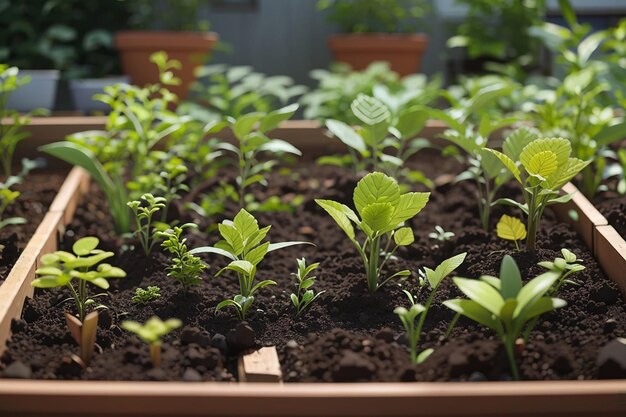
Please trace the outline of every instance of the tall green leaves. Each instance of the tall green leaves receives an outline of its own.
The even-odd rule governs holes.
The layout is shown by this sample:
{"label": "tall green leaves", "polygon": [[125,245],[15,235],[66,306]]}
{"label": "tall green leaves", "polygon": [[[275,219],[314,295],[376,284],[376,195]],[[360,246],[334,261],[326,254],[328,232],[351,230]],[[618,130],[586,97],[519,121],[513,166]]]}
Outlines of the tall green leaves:
{"label": "tall green leaves", "polygon": [[[399,186],[394,179],[378,171],[367,175],[359,181],[354,191],[353,198],[357,213],[345,205],[331,200],[316,199],[316,203],[330,215],[344,232],[355,246],[364,263],[366,269],[367,281],[369,290],[374,292],[392,278],[400,276],[406,276],[411,273],[407,270],[398,272],[384,279],[381,278],[382,268],[400,246],[410,245],[414,239],[412,230],[407,227],[402,227],[403,223],[416,215],[421,211],[428,201],[430,193],[417,193],[413,192],[401,194]],[[354,225],[365,234],[365,238],[362,242],[358,240],[354,229]]]}

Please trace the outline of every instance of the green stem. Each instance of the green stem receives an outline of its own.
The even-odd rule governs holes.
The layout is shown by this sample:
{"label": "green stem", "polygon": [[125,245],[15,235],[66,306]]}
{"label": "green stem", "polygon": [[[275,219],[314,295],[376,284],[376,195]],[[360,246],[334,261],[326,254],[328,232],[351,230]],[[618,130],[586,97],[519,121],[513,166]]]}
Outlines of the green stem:
{"label": "green stem", "polygon": [[505,343],[505,347],[509,362],[511,367],[511,371],[514,379],[517,381],[520,379],[518,370],[517,365],[515,360],[514,347],[514,338],[507,337]]}
{"label": "green stem", "polygon": [[369,291],[373,293],[378,289],[378,267],[380,248],[380,237],[376,237],[371,240],[370,248],[369,267],[367,276],[368,284]]}
{"label": "green stem", "polygon": [[420,316],[420,317],[417,328],[417,332],[416,343],[420,343],[419,342],[421,336],[422,328],[425,322],[427,314],[432,303],[433,302],[436,291],[436,287],[432,289],[432,290],[424,306],[425,310],[424,311]]}

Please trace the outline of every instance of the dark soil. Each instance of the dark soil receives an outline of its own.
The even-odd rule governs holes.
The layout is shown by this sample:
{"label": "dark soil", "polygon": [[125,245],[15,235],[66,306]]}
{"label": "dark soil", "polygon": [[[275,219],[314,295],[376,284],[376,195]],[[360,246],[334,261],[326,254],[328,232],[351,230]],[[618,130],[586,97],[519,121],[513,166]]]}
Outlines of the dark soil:
{"label": "dark soil", "polygon": [[20,225],[11,225],[0,229],[0,245],[4,245],[4,250],[0,252],[0,286],[3,282],[24,248],[42,220],[62,183],[64,176],[60,174],[49,174],[32,173],[20,184],[16,185],[14,189],[21,192],[20,197],[6,209],[4,217],[21,217],[27,219],[27,223]]}
{"label": "dark soil", "polygon": [[[120,254],[110,262],[128,271],[128,278],[111,281],[110,296],[103,300],[110,308],[101,314],[97,344],[102,349],[83,372],[69,357],[78,351],[64,324],[61,302],[67,295],[65,290],[38,291],[25,307],[22,320],[13,323],[14,333],[0,362],[5,375],[48,379],[231,380],[236,378],[236,353],[251,346],[277,345],[286,381],[399,381],[510,380],[509,365],[495,334],[465,319],[460,319],[448,342],[441,339],[453,315],[441,302],[461,295],[448,279],[441,285],[425,324],[421,348],[435,348],[435,352],[420,366],[411,366],[400,322],[392,309],[407,303],[402,288],[411,289],[423,304],[428,294],[417,287],[417,271],[424,266],[433,267],[444,259],[464,251],[469,255],[457,273],[462,276],[496,275],[503,255],[509,253],[518,261],[524,277],[531,278],[542,272],[539,261],[554,259],[563,247],[573,250],[584,262],[586,270],[572,277],[582,286],[567,286],[558,294],[568,302],[567,307],[541,317],[519,361],[523,379],[592,379],[602,377],[595,362],[600,350],[611,341],[626,334],[626,308],[616,286],[604,277],[593,257],[575,233],[547,212],[542,225],[536,253],[516,252],[512,244],[480,229],[472,183],[441,184],[433,193],[427,207],[411,221],[417,242],[399,251],[397,260],[389,263],[389,272],[408,269],[414,272],[408,280],[392,282],[372,295],[367,290],[364,271],[355,249],[332,220],[314,203],[313,198],[330,198],[352,205],[351,197],[357,178],[343,169],[302,164],[290,176],[273,176],[268,195],[304,194],[305,202],[292,213],[258,213],[259,225],[273,225],[268,235],[270,241],[307,240],[317,245],[294,247],[271,253],[259,266],[258,279],[275,279],[279,285],[260,290],[247,324],[238,324],[227,309],[216,314],[215,307],[222,299],[237,294],[236,278],[227,274],[214,279],[214,274],[227,263],[223,259],[207,255],[206,260],[211,266],[203,276],[203,282],[186,293],[165,273],[169,257],[157,249],[149,259],[131,247],[123,247],[111,236],[112,225],[103,201],[96,188],[78,210],[74,222],[68,227],[64,246],[69,247],[76,238],[94,234],[101,238],[101,247]],[[155,371],[150,367],[146,346],[117,325],[124,319],[143,321],[154,315],[180,318],[186,326],[165,337],[163,366]],[[316,290],[327,290],[303,317],[295,319],[289,296],[295,285],[291,273],[296,271],[296,257],[320,263]],[[219,219],[204,220],[188,214],[181,221],[196,220],[202,232],[188,235],[190,248],[217,242],[217,231],[204,232]],[[146,305],[134,305],[130,300],[135,288],[159,285],[162,297]],[[432,156],[421,168],[431,177],[460,169],[455,163]],[[443,243],[427,237],[437,224],[457,235]],[[493,225],[505,208],[496,208],[492,220]],[[515,195],[515,187],[502,191],[507,195]],[[231,219],[236,208],[230,207],[227,214]]]}
{"label": "dark soil", "polygon": [[600,198],[598,202],[594,204],[598,209],[606,218],[609,224],[613,226],[620,235],[626,239],[626,196],[618,196],[611,194],[605,193],[604,198]]}

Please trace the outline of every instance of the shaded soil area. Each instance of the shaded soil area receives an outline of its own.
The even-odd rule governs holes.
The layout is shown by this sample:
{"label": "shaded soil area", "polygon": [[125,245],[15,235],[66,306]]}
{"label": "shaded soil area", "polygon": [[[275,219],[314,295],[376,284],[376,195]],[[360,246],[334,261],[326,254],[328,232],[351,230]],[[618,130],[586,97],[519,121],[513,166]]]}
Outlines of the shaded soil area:
{"label": "shaded soil area", "polygon": [[0,230],[0,243],[4,248],[0,253],[0,286],[3,282],[29,240],[36,230],[46,213],[65,177],[62,173],[30,173],[22,183],[15,186],[14,190],[21,192],[19,198],[9,206],[4,214],[3,218],[16,217],[21,217],[27,220],[26,224],[18,225],[10,225]]}
{"label": "shaded soil area", "polygon": [[613,226],[620,235],[626,239],[626,196],[620,196],[613,193],[606,193],[601,196],[595,204],[597,208],[606,218],[609,224]]}
{"label": "shaded soil area", "polygon": [[[301,164],[292,173],[274,174],[266,191],[257,190],[258,196],[300,194],[305,200],[293,213],[257,213],[260,226],[273,225],[267,237],[272,242],[303,240],[312,242],[317,246],[298,246],[270,253],[258,268],[257,279],[274,279],[278,284],[259,290],[247,323],[237,323],[230,310],[214,311],[217,303],[238,293],[236,277],[227,273],[215,278],[214,274],[228,263],[223,258],[202,255],[210,266],[203,275],[203,282],[185,293],[177,282],[165,274],[170,259],[158,247],[148,259],[127,241],[123,244],[112,236],[112,225],[104,201],[95,187],[77,211],[76,218],[66,231],[64,246],[68,249],[76,238],[91,235],[101,237],[101,247],[119,253],[110,263],[125,269],[129,277],[112,281],[107,297],[100,300],[109,307],[101,313],[97,342],[100,350],[84,371],[70,359],[78,350],[65,327],[62,309],[71,310],[71,304],[60,304],[69,295],[65,289],[37,290],[34,300],[28,300],[21,320],[13,322],[13,335],[0,363],[3,376],[55,379],[203,380],[236,380],[236,357],[239,352],[254,346],[277,345],[286,382],[315,381],[397,381],[510,380],[509,364],[495,334],[461,317],[448,340],[442,338],[454,314],[440,302],[462,296],[449,279],[442,283],[426,320],[420,349],[435,348],[434,353],[420,366],[411,365],[401,324],[393,311],[396,306],[408,304],[401,289],[409,289],[423,304],[429,294],[417,284],[419,268],[432,267],[452,255],[467,251],[467,258],[456,274],[474,279],[482,274],[497,275],[503,254],[511,254],[518,262],[525,280],[544,272],[537,262],[554,259],[565,246],[580,257],[587,269],[571,277],[581,286],[567,285],[558,295],[569,303],[565,308],[542,316],[520,358],[520,371],[525,379],[592,379],[607,376],[596,363],[600,351],[611,341],[626,334],[626,308],[615,284],[606,279],[588,250],[574,232],[547,212],[538,237],[538,252],[516,252],[513,243],[497,239],[494,226],[501,213],[520,214],[502,206],[495,209],[489,234],[480,229],[473,184],[440,181],[424,210],[410,221],[417,242],[397,252],[397,259],[388,263],[386,274],[409,268],[413,275],[404,280],[391,282],[372,295],[367,290],[364,269],[357,252],[330,217],[312,201],[316,198],[334,199],[352,206],[351,199],[358,177],[340,168]],[[125,319],[144,321],[153,315],[181,318],[185,326],[164,337],[163,366],[155,370],[150,366],[147,346],[118,326]],[[306,257],[308,263],[320,262],[315,289],[326,291],[301,318],[296,318],[289,297],[294,288],[296,258]],[[222,219],[203,219],[185,212],[180,220],[199,223],[199,232],[187,234],[190,248],[214,244],[220,237],[211,225]],[[431,178],[443,172],[458,172],[459,168],[453,161],[431,157],[419,166]],[[154,285],[161,287],[161,297],[143,306],[130,301],[136,288]],[[444,242],[427,237],[437,224],[456,235]],[[516,189],[504,187],[503,195],[516,196]],[[232,218],[237,208],[229,206],[226,217]]]}

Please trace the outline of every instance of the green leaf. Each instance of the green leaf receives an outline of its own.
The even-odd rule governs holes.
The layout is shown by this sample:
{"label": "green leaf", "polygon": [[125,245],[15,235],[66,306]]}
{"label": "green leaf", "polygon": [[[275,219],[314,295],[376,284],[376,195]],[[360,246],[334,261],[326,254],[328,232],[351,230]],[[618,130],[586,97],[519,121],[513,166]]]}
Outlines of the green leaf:
{"label": "green leaf", "polygon": [[382,232],[388,229],[390,224],[394,209],[391,203],[385,202],[387,203],[375,203],[366,205],[362,211],[362,220],[375,232]]}
{"label": "green leaf", "polygon": [[454,282],[465,295],[472,300],[478,303],[483,307],[496,315],[499,315],[504,302],[503,298],[498,291],[488,284],[482,281],[472,279],[453,277]]}
{"label": "green leaf", "polygon": [[377,203],[390,203],[393,207],[397,206],[400,200],[400,193],[398,184],[394,179],[380,172],[375,172],[367,175],[358,182],[353,197],[355,205],[359,214],[363,217],[363,210],[367,205]]}
{"label": "green leaf", "polygon": [[241,235],[241,236],[245,242],[248,239],[254,234],[259,231],[258,221],[249,213],[245,209],[241,209],[238,213],[233,220],[233,224],[236,229]]}
{"label": "green leaf", "polygon": [[569,140],[561,138],[546,138],[542,139],[538,139],[532,142],[523,149],[520,155],[520,161],[527,170],[531,162],[531,159],[536,155],[546,151],[549,151],[554,153],[556,157],[558,167],[565,165],[571,153],[571,145]]}
{"label": "green leaf", "polygon": [[244,256],[244,260],[248,261],[254,265],[258,265],[264,258],[267,253],[270,243],[266,242],[262,244],[251,250]]}
{"label": "green leaf", "polygon": [[398,117],[398,120],[394,126],[400,133],[401,138],[404,139],[413,137],[423,130],[428,120],[429,114],[427,109],[422,106],[416,106],[402,112]]}
{"label": "green leaf", "polygon": [[361,121],[367,125],[372,126],[382,123],[388,122],[391,117],[391,113],[385,104],[377,98],[369,96],[360,93],[355,100],[351,104],[351,108],[355,116]]}
{"label": "green leaf", "polygon": [[394,228],[401,223],[417,215],[425,206],[429,202],[430,192],[409,192],[401,195],[397,203],[392,217],[390,221],[390,226]]}
{"label": "green leaf", "polygon": [[524,315],[523,319],[526,321],[532,318],[553,310],[563,307],[567,305],[567,301],[557,298],[546,297],[542,297],[538,299],[524,311]]}
{"label": "green leaf", "polygon": [[478,303],[472,300],[460,299],[454,299],[452,300],[448,300],[443,302],[444,305],[452,310],[469,318],[495,331],[498,329],[498,322],[494,319],[492,314]]}
{"label": "green leaf", "polygon": [[542,185],[544,188],[556,191],[560,189],[569,181],[592,162],[592,160],[585,161],[575,158],[569,158],[562,167],[561,165],[559,170],[552,174]]}
{"label": "green leaf", "polygon": [[314,244],[310,242],[300,241],[286,241],[288,242],[270,243],[268,247],[268,252],[272,252],[278,250],[288,247],[300,245],[312,245]]}
{"label": "green leaf", "polygon": [[521,273],[514,259],[510,255],[505,255],[502,261],[500,271],[500,293],[504,299],[516,298],[522,287]]}
{"label": "green leaf", "polygon": [[243,252],[244,248],[244,244],[243,239],[239,231],[234,226],[230,224],[220,223],[218,226],[219,231],[224,240],[229,244],[233,251],[233,256],[239,256]]}
{"label": "green leaf", "polygon": [[577,50],[579,58],[579,65],[585,65],[592,55],[607,38],[607,35],[605,31],[599,31],[588,36],[579,43]]}
{"label": "green leaf", "polygon": [[203,253],[208,253],[217,254],[223,256],[232,260],[236,260],[237,258],[232,254],[230,252],[220,248],[205,246],[206,247],[201,247],[195,248],[189,251],[190,254],[195,255]]}
{"label": "green leaf", "polygon": [[302,152],[297,148],[291,144],[285,141],[277,139],[273,139],[259,147],[259,151],[267,151],[275,153],[281,153],[279,152],[289,153],[300,156],[302,155]]}
{"label": "green leaf", "polygon": [[518,317],[526,307],[531,305],[548,291],[560,277],[560,273],[549,271],[542,274],[528,282],[518,293],[517,298],[519,304],[515,310],[514,317]]}
{"label": "green leaf", "polygon": [[505,140],[502,147],[504,154],[514,161],[518,160],[523,149],[526,146],[534,140],[538,139],[539,135],[536,130],[526,127],[522,127],[511,133]]}
{"label": "green leaf", "polygon": [[594,78],[595,72],[592,68],[586,68],[573,73],[572,73],[565,77],[563,81],[563,87],[565,91],[569,94],[573,96],[577,96],[581,95],[583,91],[590,85]]}
{"label": "green leaf", "polygon": [[433,270],[429,268],[424,268],[427,279],[432,289],[436,289],[443,279],[445,278],[460,266],[464,261],[466,257],[467,253],[463,252],[445,260],[442,262]]}
{"label": "green leaf", "polygon": [[255,270],[255,266],[251,262],[244,260],[235,260],[237,261],[232,261],[229,265],[224,268],[230,270],[243,274],[247,276],[251,276]]}
{"label": "green leaf", "polygon": [[350,220],[343,210],[343,204],[330,200],[315,199],[316,203],[326,211],[335,221],[339,226],[348,236],[352,240],[354,240],[355,236],[354,228]]}
{"label": "green leaf", "polygon": [[350,126],[343,122],[336,120],[330,119],[326,121],[326,126],[330,132],[338,138],[345,144],[349,147],[356,150],[362,154],[362,153],[366,152],[366,145],[362,137]]}
{"label": "green leaf", "polygon": [[621,121],[621,122],[605,127],[593,137],[593,139],[599,147],[607,146],[613,143],[622,139],[626,138],[626,121]]}
{"label": "green leaf", "polygon": [[540,177],[544,179],[547,178],[557,170],[557,159],[556,154],[550,151],[543,151],[535,154],[528,160],[524,163],[522,162],[525,168],[530,175],[535,175]]}
{"label": "green leaf", "polygon": [[424,350],[418,354],[416,359],[416,363],[419,364],[423,363],[434,351],[434,349],[430,348]]}
{"label": "green leaf", "polygon": [[413,231],[410,227],[402,227],[394,232],[393,238],[397,246],[407,246],[413,243],[415,239]]}
{"label": "green leaf", "polygon": [[262,119],[259,128],[259,132],[266,132],[274,129],[278,127],[282,122],[291,118],[298,109],[299,105],[296,103],[290,105],[277,110],[271,112],[266,116]]}
{"label": "green leaf", "polygon": [[253,129],[255,124],[261,120],[265,116],[261,113],[255,112],[253,113],[249,113],[239,118],[233,123],[232,128],[234,134],[238,140],[242,141]]}
{"label": "green leaf", "polygon": [[485,148],[484,151],[491,153],[497,157],[507,170],[511,172],[511,174],[515,177],[518,182],[522,183],[520,172],[514,161],[504,154],[498,151],[489,148]]}
{"label": "green leaf", "polygon": [[525,239],[527,235],[526,226],[518,219],[504,214],[500,219],[497,224],[496,228],[498,237],[504,239],[508,240],[517,241]]}

